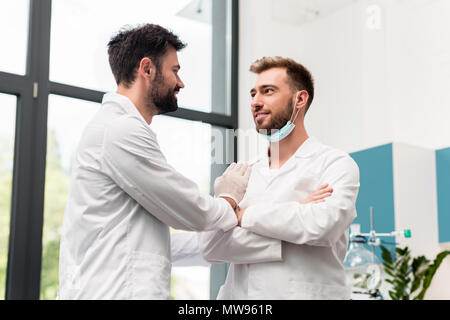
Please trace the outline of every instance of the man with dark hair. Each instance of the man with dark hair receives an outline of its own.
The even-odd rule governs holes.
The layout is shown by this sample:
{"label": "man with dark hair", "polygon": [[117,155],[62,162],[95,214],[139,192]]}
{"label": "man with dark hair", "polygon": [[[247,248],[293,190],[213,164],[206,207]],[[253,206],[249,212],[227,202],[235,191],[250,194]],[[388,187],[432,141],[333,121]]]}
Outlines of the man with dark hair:
{"label": "man with dark hair", "polygon": [[251,109],[257,131],[269,141],[268,152],[254,163],[246,194],[239,204],[238,217],[239,225],[228,231],[220,230],[201,233],[200,246],[204,258],[211,263],[231,262],[226,280],[218,295],[218,299],[350,299],[350,289],[347,285],[343,263],[348,242],[348,228],[356,216],[355,203],[359,187],[359,169],[351,157],[344,152],[324,145],[307,134],[304,125],[304,117],[314,95],[314,84],[311,74],[305,67],[291,59],[279,57],[266,57],[255,62],[249,69],[257,75],[254,87],[249,91],[252,98]]}
{"label": "man with dark hair", "polygon": [[246,191],[249,175],[248,166],[241,164],[231,164],[222,176],[217,179],[214,186],[216,198],[201,193],[196,185],[173,169],[166,161],[160,149],[155,135],[150,126],[153,116],[177,110],[177,94],[184,86],[178,74],[180,67],[176,52],[185,46],[173,33],[157,25],[149,24],[122,30],[109,42],[108,49],[110,65],[118,85],[117,91],[105,94],[101,108],[85,129],[78,148],[61,234],[58,299],[169,299],[170,290],[171,255],[169,226],[177,229],[196,231],[219,229],[226,231],[237,225],[237,219],[234,210]]}
{"label": "man with dark hair", "polygon": [[[132,29],[124,29],[112,38],[108,44],[109,63],[119,89],[118,93],[125,95],[132,94],[131,89],[138,75],[139,68],[143,68],[144,72],[148,74],[153,71],[152,76],[152,84],[144,94],[138,98],[142,101],[142,104],[136,103],[136,107],[143,106],[143,112],[148,116],[150,111],[159,114],[176,111],[177,109],[177,101],[176,94],[185,86],[178,76],[179,66],[176,52],[183,49],[186,45],[179,40],[177,36],[160,26],[149,24],[138,28]],[[169,62],[165,64],[166,70],[162,70],[162,62],[163,58]]]}
{"label": "man with dark hair", "polygon": [[[150,71],[153,67],[154,75],[153,82],[150,90],[141,98],[147,104],[154,104],[155,109],[150,105],[145,105],[146,109],[152,109],[160,114],[177,111],[177,102],[176,95],[184,86],[183,82],[179,79],[178,74],[180,67],[178,63],[176,52],[182,50],[186,45],[179,40],[177,36],[160,26],[149,24],[139,28],[122,30],[116,36],[112,38],[108,44],[108,50],[110,66],[117,83],[121,91],[127,91],[135,81],[140,62],[146,73]],[[170,59],[170,63],[165,66],[168,70],[162,70],[162,59]]]}

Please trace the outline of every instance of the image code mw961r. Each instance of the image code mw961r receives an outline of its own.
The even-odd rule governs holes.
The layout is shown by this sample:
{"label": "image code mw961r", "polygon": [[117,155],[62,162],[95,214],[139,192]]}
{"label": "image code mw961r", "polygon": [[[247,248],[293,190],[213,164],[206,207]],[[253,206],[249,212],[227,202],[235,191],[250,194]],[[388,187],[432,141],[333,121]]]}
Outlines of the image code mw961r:
{"label": "image code mw961r", "polygon": [[267,315],[272,314],[272,306],[270,305],[223,305],[222,308],[222,314],[225,315],[246,315],[250,314],[255,315],[259,314],[260,315]]}

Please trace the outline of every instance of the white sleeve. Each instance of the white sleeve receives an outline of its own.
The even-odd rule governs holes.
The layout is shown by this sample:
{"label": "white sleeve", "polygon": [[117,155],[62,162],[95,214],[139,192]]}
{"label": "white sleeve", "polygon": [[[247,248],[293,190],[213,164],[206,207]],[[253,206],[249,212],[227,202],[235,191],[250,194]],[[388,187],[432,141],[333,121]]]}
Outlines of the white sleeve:
{"label": "white sleeve", "polygon": [[196,184],[179,173],[167,163],[165,158],[160,149],[153,132],[139,119],[133,116],[126,116],[114,120],[106,129],[103,144],[103,171],[128,194],[150,213],[164,223],[176,229],[199,231],[217,229],[228,230],[237,225],[237,219],[233,210],[227,201],[221,198],[215,198],[201,193]]}
{"label": "white sleeve", "polygon": [[226,232],[220,230],[204,232],[199,233],[200,237],[199,241],[200,249],[205,260],[211,263],[223,263],[246,264],[267,262],[282,261],[282,244],[280,240],[264,237],[239,227],[236,227]]}
{"label": "white sleeve", "polygon": [[346,231],[356,216],[355,203],[359,188],[359,168],[352,158],[346,156],[333,161],[325,170],[321,178],[321,184],[328,183],[333,189],[333,194],[322,203],[310,203],[303,205],[296,201],[280,203],[254,205],[247,208],[242,218],[241,224],[243,228],[264,236],[278,239],[297,244],[304,244],[324,246],[328,246],[336,242]]}
{"label": "white sleeve", "polygon": [[195,232],[189,232],[182,231],[178,232],[171,232],[171,260],[173,266],[209,266],[209,264],[203,257],[200,250],[199,243],[199,233]]}

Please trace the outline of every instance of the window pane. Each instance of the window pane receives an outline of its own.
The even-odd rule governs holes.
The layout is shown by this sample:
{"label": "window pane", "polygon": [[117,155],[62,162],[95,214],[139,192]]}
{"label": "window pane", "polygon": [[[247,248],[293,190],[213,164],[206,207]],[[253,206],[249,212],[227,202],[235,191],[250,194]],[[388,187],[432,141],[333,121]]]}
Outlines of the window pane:
{"label": "window pane", "polygon": [[0,299],[4,300],[5,296],[6,272],[8,252],[8,245],[10,220],[12,181],[14,146],[14,142],[16,111],[16,103],[17,97],[0,93]]}
{"label": "window pane", "polygon": [[[200,191],[206,194],[210,194],[211,156],[211,126],[207,124],[164,116],[155,116],[150,127],[156,132],[158,141],[162,151],[168,162],[178,171],[195,182],[199,187]],[[182,266],[182,267],[172,267],[172,275],[171,298],[178,300],[187,299],[185,300],[209,299],[209,282],[210,270],[209,266]],[[177,232],[175,229],[171,232]]]}
{"label": "window pane", "polygon": [[196,183],[199,187],[200,191],[209,194],[210,188],[211,143],[211,125],[200,122],[185,120],[167,116],[160,115],[153,118],[150,128],[156,133],[158,142],[162,151],[166,158],[167,162],[171,165],[178,171]]}
{"label": "window pane", "polygon": [[2,48],[0,51],[0,71],[14,73],[24,75],[26,68],[26,57],[27,47],[28,29],[29,1],[27,0],[16,0],[12,1],[0,1],[0,37],[2,44]]}
{"label": "window pane", "polygon": [[84,128],[100,108],[100,104],[54,95],[49,95],[48,123],[47,152],[45,191],[42,264],[41,277],[41,299],[56,299],[58,283],[60,230],[67,199],[71,171],[77,146]]}
{"label": "window pane", "polygon": [[[115,90],[116,85],[108,63],[107,44],[111,36],[125,25],[135,25],[145,23],[159,24],[171,30],[189,45],[178,54],[181,67],[179,74],[186,86],[178,95],[180,107],[202,111],[226,113],[226,66],[227,56],[225,51],[227,2],[223,0],[173,0],[169,1],[151,0],[128,0],[126,4],[119,0],[67,0],[52,2],[52,16],[50,78],[53,81],[105,91]],[[213,43],[217,43],[215,51],[213,51]],[[214,5],[216,14],[212,15]]]}

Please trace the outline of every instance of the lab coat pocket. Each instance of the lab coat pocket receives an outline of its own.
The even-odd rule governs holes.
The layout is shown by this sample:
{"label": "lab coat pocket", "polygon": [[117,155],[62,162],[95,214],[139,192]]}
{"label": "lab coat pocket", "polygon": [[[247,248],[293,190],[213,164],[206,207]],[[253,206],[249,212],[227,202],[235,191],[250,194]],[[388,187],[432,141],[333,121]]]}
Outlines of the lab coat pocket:
{"label": "lab coat pocket", "polygon": [[289,289],[290,287],[290,299],[303,300],[346,300],[350,299],[350,290],[347,286],[332,285],[328,285],[324,284],[299,281],[291,279]]}
{"label": "lab coat pocket", "polygon": [[171,265],[169,261],[166,257],[156,254],[145,252],[134,251],[131,254],[130,262],[128,268],[128,274],[131,299],[169,299],[170,295],[170,283]]}

